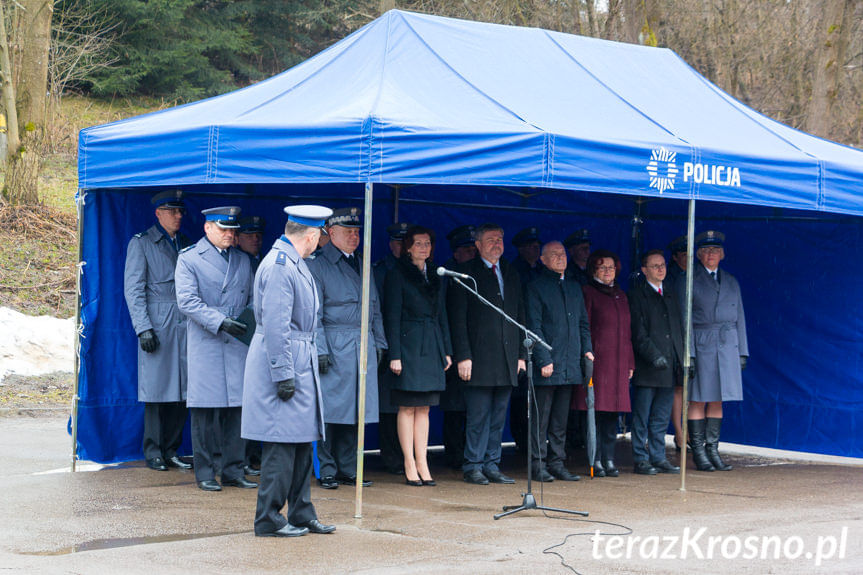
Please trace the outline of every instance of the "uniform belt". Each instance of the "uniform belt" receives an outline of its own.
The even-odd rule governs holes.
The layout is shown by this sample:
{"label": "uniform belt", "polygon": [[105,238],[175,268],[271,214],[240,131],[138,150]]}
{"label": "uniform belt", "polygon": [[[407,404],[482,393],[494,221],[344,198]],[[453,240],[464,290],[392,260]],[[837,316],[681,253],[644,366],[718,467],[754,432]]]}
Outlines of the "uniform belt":
{"label": "uniform belt", "polygon": [[[315,333],[311,332],[291,331],[289,339],[293,340],[311,342],[315,341]],[[264,327],[260,324],[256,325],[255,333],[259,334],[264,335]]]}
{"label": "uniform belt", "polygon": [[177,304],[176,297],[169,298],[153,297],[147,297],[147,303],[162,303]]}
{"label": "uniform belt", "polygon": [[721,322],[723,323],[701,324],[694,324],[693,327],[694,329],[703,330],[718,331],[723,330],[736,329],[738,325],[734,322]]}

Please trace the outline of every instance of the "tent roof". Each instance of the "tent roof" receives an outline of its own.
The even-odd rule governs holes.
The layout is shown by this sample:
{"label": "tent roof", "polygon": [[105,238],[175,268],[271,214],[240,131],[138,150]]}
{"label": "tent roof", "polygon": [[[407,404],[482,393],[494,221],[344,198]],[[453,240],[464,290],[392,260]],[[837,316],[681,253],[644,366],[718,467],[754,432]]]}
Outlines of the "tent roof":
{"label": "tent roof", "polygon": [[617,43],[543,30],[471,22],[392,10],[303,64],[253,86],[199,102],[81,131],[79,143],[79,186],[84,189],[198,184],[370,182],[525,186],[713,200],[856,214],[863,213],[863,153],[792,129],[744,106],[713,85],[670,50]]}

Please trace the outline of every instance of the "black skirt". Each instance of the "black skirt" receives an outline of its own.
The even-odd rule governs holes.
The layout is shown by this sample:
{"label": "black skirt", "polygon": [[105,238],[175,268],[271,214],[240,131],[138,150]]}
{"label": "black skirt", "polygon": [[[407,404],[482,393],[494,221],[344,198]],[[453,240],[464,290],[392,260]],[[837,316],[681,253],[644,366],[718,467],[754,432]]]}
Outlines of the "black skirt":
{"label": "black skirt", "polygon": [[392,404],[402,407],[413,407],[438,406],[440,399],[440,391],[409,391],[392,389],[390,397]]}

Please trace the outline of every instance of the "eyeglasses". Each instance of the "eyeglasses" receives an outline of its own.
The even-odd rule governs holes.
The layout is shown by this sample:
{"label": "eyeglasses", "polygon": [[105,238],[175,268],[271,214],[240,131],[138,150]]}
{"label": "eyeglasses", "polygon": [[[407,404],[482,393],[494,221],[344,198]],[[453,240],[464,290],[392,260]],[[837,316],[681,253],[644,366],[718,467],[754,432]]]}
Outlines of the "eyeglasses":
{"label": "eyeglasses", "polygon": [[160,207],[156,209],[162,212],[175,216],[178,215],[184,215],[186,211],[185,208],[176,208]]}
{"label": "eyeglasses", "polygon": [[699,249],[703,251],[704,252],[710,254],[716,254],[721,252],[723,248],[716,246],[709,246],[707,247],[703,247]]}
{"label": "eyeglasses", "polygon": [[548,252],[546,257],[557,259],[562,258],[566,258],[566,252]]}
{"label": "eyeglasses", "polygon": [[600,266],[595,269],[600,272],[614,272],[616,271],[616,267],[614,266]]}
{"label": "eyeglasses", "polygon": [[663,263],[661,264],[657,264],[645,266],[646,268],[656,270],[666,269],[666,265],[667,264]]}

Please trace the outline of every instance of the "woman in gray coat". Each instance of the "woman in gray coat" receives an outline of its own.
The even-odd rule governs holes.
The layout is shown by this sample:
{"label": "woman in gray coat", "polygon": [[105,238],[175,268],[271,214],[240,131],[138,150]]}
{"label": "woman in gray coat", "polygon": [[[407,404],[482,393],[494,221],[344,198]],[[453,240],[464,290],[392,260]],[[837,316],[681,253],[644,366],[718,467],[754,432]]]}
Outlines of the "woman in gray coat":
{"label": "woman in gray coat", "polygon": [[432,259],[435,235],[431,229],[416,226],[409,229],[403,241],[403,253],[394,268],[387,273],[385,284],[384,325],[389,345],[390,369],[395,376],[392,385],[392,401],[398,405],[398,434],[404,457],[405,475],[408,486],[435,485],[428,468],[427,451],[429,424],[429,406],[439,404],[440,394],[446,387],[445,372],[451,365],[451,348],[447,321],[441,298],[440,281],[434,270]]}
{"label": "woman in gray coat", "polygon": [[692,445],[693,456],[697,469],[702,471],[731,470],[731,466],[724,463],[717,452],[722,419],[722,401],[742,401],[742,370],[746,365],[748,350],[743,306],[739,284],[731,274],[719,269],[719,262],[725,258],[723,233],[708,230],[696,238],[698,264],[694,268],[692,318],[696,358],[696,377],[692,384],[688,414],[689,435]]}

